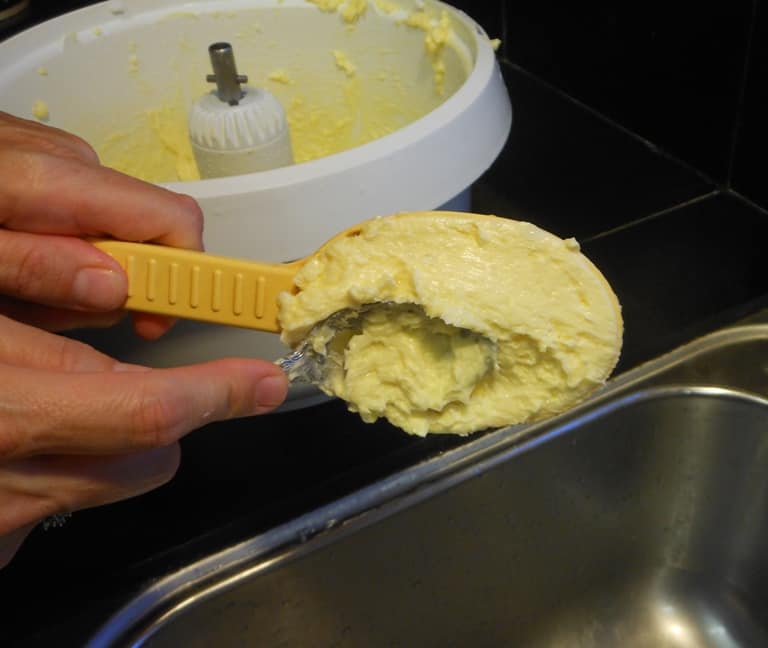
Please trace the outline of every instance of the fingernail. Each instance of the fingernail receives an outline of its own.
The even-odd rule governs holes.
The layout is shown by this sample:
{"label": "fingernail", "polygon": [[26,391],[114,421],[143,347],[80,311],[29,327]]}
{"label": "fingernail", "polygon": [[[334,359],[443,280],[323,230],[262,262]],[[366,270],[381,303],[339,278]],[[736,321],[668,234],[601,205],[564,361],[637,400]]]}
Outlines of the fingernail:
{"label": "fingernail", "polygon": [[288,384],[287,377],[283,374],[279,374],[266,377],[260,380],[257,385],[257,399],[258,403],[257,414],[264,413],[273,409],[281,404],[286,399]]}
{"label": "fingernail", "polygon": [[99,268],[85,268],[78,271],[73,284],[73,295],[78,305],[83,308],[102,310],[114,310],[122,306],[126,297],[126,287],[124,277],[116,271]]}

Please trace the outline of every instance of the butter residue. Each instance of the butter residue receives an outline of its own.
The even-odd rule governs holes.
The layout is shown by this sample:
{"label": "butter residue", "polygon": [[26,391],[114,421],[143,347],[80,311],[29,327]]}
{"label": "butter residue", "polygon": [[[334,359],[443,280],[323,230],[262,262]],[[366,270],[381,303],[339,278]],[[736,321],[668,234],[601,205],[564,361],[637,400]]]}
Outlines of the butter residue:
{"label": "butter residue", "polygon": [[40,121],[47,121],[50,116],[50,112],[48,104],[45,101],[38,99],[33,104],[31,113],[34,117]]}
{"label": "butter residue", "polygon": [[[435,88],[439,94],[443,94],[446,69],[445,63],[442,53],[445,46],[452,36],[453,29],[448,11],[442,10],[438,15],[434,9],[425,6],[416,9],[407,14],[404,18],[398,18],[396,22],[421,30],[425,33],[425,47],[433,69]],[[369,5],[369,0],[305,0],[318,7],[322,11],[330,13],[337,12],[345,22],[352,26],[366,13]],[[395,2],[388,0],[373,0],[374,4],[378,10],[387,15],[393,15],[403,13],[404,9]]]}
{"label": "butter residue", "polygon": [[336,67],[343,71],[348,77],[353,77],[356,72],[356,66],[351,61],[345,53],[339,50],[333,50],[332,53]]}
{"label": "butter residue", "polygon": [[294,83],[287,72],[282,69],[278,70],[275,70],[268,74],[267,79],[271,81],[285,85],[290,85]]}
{"label": "butter residue", "polygon": [[138,178],[152,182],[171,179],[187,181],[200,179],[188,133],[186,115],[182,109],[172,102],[155,109],[149,109],[136,117],[142,126],[114,131],[107,136],[97,149],[102,163],[106,165]]}
{"label": "butter residue", "polygon": [[377,9],[383,13],[390,15],[397,12],[401,10],[400,6],[394,2],[390,0],[374,0],[374,3]]}
{"label": "butter residue", "polygon": [[350,23],[355,23],[367,12],[368,6],[368,0],[349,0],[340,8],[339,13],[345,22]]}
{"label": "butter residue", "polygon": [[308,2],[315,5],[322,11],[330,13],[337,12],[345,22],[352,24],[356,23],[367,11],[368,7],[368,0],[305,0]]}
{"label": "butter residue", "polygon": [[[367,51],[354,49],[345,38],[328,52],[328,77],[322,77],[326,87],[320,88],[317,76],[310,78],[292,61],[274,61],[275,69],[261,78],[262,85],[269,85],[283,105],[288,119],[295,162],[299,163],[338,153],[387,135],[418,119],[435,107],[445,94],[446,78],[444,55],[450,44],[452,27],[447,13],[439,14],[433,8],[410,10],[391,0],[307,0],[324,12],[338,12],[350,29],[361,33],[365,25],[357,23],[369,9],[392,16],[380,19],[390,23],[389,30],[410,29],[424,32],[424,49],[434,71],[434,89],[423,86],[411,95],[408,84],[391,65],[391,57],[382,52],[380,68],[372,70]],[[139,90],[151,100],[140,113],[100,126],[100,131],[89,137],[104,163],[121,171],[152,182],[169,182],[199,179],[194,159],[185,134],[189,96],[174,95],[175,90],[158,95],[157,89],[143,78],[143,67],[136,41],[127,41],[127,70]],[[238,23],[238,38],[258,38],[263,26],[250,18]],[[178,51],[186,60],[193,51],[187,37],[180,35]],[[196,13],[175,12],[161,20],[199,19]],[[424,54],[415,54],[414,66],[423,61]],[[246,58],[240,62],[244,70],[250,68]]]}
{"label": "butter residue", "polygon": [[346,0],[305,0],[308,2],[315,5],[322,11],[329,12],[335,12],[343,5]]}
{"label": "butter residue", "polygon": [[451,37],[453,30],[448,12],[443,9],[438,20],[424,8],[410,14],[404,21],[406,25],[420,29],[425,32],[425,46],[433,68],[435,88],[441,95],[444,91],[444,85],[446,69],[442,53],[445,46]]}
{"label": "butter residue", "polygon": [[137,54],[133,53],[128,56],[128,68],[130,75],[135,76],[139,71],[139,58]]}
{"label": "butter residue", "polygon": [[[579,250],[574,240],[563,240],[528,223],[487,216],[440,212],[395,215],[366,222],[357,236],[340,239],[313,256],[294,278],[298,292],[279,296],[282,341],[295,348],[310,332],[322,331],[312,343],[316,350],[328,354],[328,378],[321,387],[328,394],[340,397],[367,422],[383,417],[411,434],[444,433],[467,434],[480,430],[548,418],[581,401],[606,381],[618,360],[622,337],[622,320],[618,300],[602,275]],[[362,317],[361,324],[330,339],[321,323],[334,313],[346,309],[358,309],[369,304],[381,304]]]}

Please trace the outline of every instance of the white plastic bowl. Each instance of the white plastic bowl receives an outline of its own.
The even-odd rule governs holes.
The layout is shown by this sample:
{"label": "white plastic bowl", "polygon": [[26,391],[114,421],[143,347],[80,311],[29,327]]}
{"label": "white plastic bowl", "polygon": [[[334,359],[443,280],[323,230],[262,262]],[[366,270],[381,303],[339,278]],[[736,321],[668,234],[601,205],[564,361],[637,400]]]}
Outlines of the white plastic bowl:
{"label": "white plastic bowl", "polygon": [[[43,23],[0,44],[0,110],[31,118],[34,101],[44,100],[50,108],[50,123],[92,140],[116,124],[127,122],[146,105],[169,96],[188,103],[206,89],[207,45],[220,39],[234,44],[240,70],[249,73],[248,67],[287,67],[306,72],[305,84],[325,93],[328,52],[339,43],[360,66],[359,76],[370,79],[384,57],[408,93],[433,104],[426,114],[396,131],[353,148],[288,167],[234,177],[164,184],[170,188],[196,197],[205,212],[205,248],[214,253],[272,261],[286,261],[307,255],[338,231],[370,217],[402,211],[444,208],[468,209],[468,188],[492,163],[505,143],[511,124],[511,105],[488,36],[469,16],[441,2],[397,1],[407,14],[420,4],[450,14],[454,35],[444,51],[446,71],[444,96],[435,93],[432,63],[425,49],[423,33],[371,8],[352,29],[340,18],[302,0],[210,0],[206,2],[181,2],[177,0],[126,0],[100,3]],[[84,335],[89,342],[125,360],[156,366],[169,366],[227,356],[277,357],[285,351],[276,335],[181,321],[163,340],[149,344],[134,339],[126,327]],[[293,388],[286,408],[308,405],[320,399],[315,389]],[[245,35],[245,25],[265,25]]]}

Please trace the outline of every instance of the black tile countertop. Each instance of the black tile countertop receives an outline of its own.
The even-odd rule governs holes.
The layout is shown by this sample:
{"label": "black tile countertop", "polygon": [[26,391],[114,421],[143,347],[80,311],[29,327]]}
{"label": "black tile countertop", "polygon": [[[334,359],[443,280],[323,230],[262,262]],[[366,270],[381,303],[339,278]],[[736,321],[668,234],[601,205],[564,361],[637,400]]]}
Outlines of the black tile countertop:
{"label": "black tile countertop", "polygon": [[[762,257],[762,241],[768,239],[768,216],[735,195],[719,189],[697,172],[661,154],[648,144],[506,62],[503,66],[515,113],[512,134],[500,158],[473,188],[474,209],[533,222],[562,236],[577,236],[586,252],[608,277],[623,304],[626,329],[625,345],[619,373],[686,341],[757,311],[768,303],[768,277]],[[367,426],[336,401],[295,412],[212,425],[190,435],[183,443],[183,463],[175,481],[151,494],[107,507],[77,513],[62,529],[35,532],[10,566],[0,573],[0,597],[3,602],[3,645],[79,645],[115,607],[140,586],[209,551],[222,548],[463,442],[455,437],[414,439],[383,423]]]}

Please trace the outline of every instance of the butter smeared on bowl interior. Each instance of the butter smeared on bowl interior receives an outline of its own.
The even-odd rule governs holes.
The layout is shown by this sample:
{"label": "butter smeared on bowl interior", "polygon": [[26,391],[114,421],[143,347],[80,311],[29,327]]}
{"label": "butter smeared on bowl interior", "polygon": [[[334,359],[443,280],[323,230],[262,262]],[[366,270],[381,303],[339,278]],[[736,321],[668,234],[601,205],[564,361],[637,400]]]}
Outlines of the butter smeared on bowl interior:
{"label": "butter smeared on bowl interior", "polygon": [[[200,15],[179,11],[158,20],[167,23],[195,22],[204,18],[218,24],[211,34],[224,34],[238,52],[238,68],[250,74],[252,85],[263,85],[281,101],[289,123],[294,160],[298,163],[317,159],[362,145],[392,133],[424,116],[448,98],[459,86],[461,49],[448,11],[430,6],[412,7],[398,3],[367,0],[305,0],[316,22],[327,30],[329,23],[342,23],[335,43],[321,55],[305,53],[307,42],[269,47],[270,28],[261,29],[260,23],[274,21],[281,11],[286,14],[284,25],[297,18],[296,7],[268,7],[271,17],[245,7],[228,15]],[[193,76],[190,70],[210,41],[192,46],[185,35],[176,42],[169,40],[172,63],[166,63],[167,77],[162,89],[147,79],[156,69],[143,69],[144,53],[131,41],[126,52],[130,81],[126,86],[146,97],[145,107],[126,118],[97,127],[88,123],[79,129],[95,147],[103,164],[150,182],[198,181],[200,177],[187,133],[187,114],[190,102],[210,89],[201,70]],[[405,30],[423,42],[407,64],[408,74],[397,66],[395,53]],[[419,69],[424,58],[432,69],[432,79],[403,79]],[[368,41],[377,32],[392,35],[391,50]],[[450,66],[455,78],[445,81]],[[414,85],[429,86],[429,92]],[[226,34],[237,26],[236,34]]]}
{"label": "butter smeared on bowl interior", "polygon": [[[444,212],[425,212],[384,217],[365,223],[359,235],[337,241],[316,255],[296,276],[297,293],[280,295],[280,317],[283,341],[294,348],[313,329],[318,334],[312,345],[328,353],[328,378],[321,387],[327,393],[341,398],[368,423],[382,417],[411,434],[450,433],[465,435],[479,430],[544,419],[570,408],[602,385],[615,367],[621,348],[623,327],[619,302],[601,272],[583,255],[574,239],[563,240],[528,223],[489,216]],[[359,324],[332,337],[315,327],[335,312],[377,303],[381,306],[364,309]]]}

